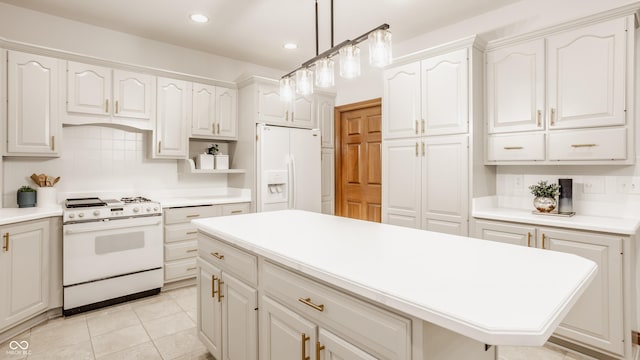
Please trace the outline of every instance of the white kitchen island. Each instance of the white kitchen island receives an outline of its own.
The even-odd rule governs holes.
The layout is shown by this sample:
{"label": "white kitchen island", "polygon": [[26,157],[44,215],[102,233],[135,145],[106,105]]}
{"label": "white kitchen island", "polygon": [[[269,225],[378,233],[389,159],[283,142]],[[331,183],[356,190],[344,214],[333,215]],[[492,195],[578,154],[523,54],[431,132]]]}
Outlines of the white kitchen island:
{"label": "white kitchen island", "polygon": [[259,351],[261,360],[304,359],[316,360],[333,358],[354,359],[495,359],[495,348],[484,344],[542,346],[597,273],[596,263],[574,255],[393,226],[294,210],[272,212],[193,220],[199,231],[198,327],[200,336],[216,359],[257,359]]}

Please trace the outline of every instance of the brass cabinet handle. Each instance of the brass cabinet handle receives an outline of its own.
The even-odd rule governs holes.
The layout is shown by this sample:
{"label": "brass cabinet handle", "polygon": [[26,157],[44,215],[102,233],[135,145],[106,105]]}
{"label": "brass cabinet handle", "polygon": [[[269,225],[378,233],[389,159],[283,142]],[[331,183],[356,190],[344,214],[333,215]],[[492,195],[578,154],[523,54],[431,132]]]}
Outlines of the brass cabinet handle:
{"label": "brass cabinet handle", "polygon": [[415,147],[415,154],[417,158],[419,155],[419,146],[418,142],[416,142]]}
{"label": "brass cabinet handle", "polygon": [[422,142],[422,156],[425,156],[425,144],[426,143]]}
{"label": "brass cabinet handle", "polygon": [[294,119],[294,113],[292,110],[291,115],[291,120],[293,123]]}
{"label": "brass cabinet handle", "polygon": [[289,112],[287,109],[285,112],[285,121],[288,121],[289,119]]}
{"label": "brass cabinet handle", "polygon": [[158,141],[158,153],[161,153],[161,141]]}
{"label": "brass cabinet handle", "polygon": [[311,298],[299,298],[298,301],[301,302],[306,305],[313,308],[314,309],[319,311],[322,312],[324,311],[324,304],[318,304],[320,305],[314,304],[311,300]]}
{"label": "brass cabinet handle", "polygon": [[197,231],[190,231],[185,233],[188,235],[198,234],[197,233]]}
{"label": "brass cabinet handle", "polygon": [[190,267],[186,269],[188,270],[186,271],[190,271],[195,270],[198,268],[196,267]]}
{"label": "brass cabinet handle", "polygon": [[527,247],[530,247],[531,245],[531,238],[532,234],[529,232],[528,231],[527,240]]}
{"label": "brass cabinet handle", "polygon": [[215,298],[215,295],[217,292],[215,288],[215,281],[219,279],[214,275],[212,275],[211,278],[212,294],[212,298]]}
{"label": "brass cabinet handle", "polygon": [[9,250],[9,240],[10,236],[8,232],[3,235],[4,239],[4,244],[3,248],[5,252],[8,252]]}
{"label": "brass cabinet handle", "polygon": [[590,143],[592,144],[572,144],[571,147],[576,148],[590,147],[594,147],[598,145],[596,144]]}
{"label": "brass cabinet handle", "polygon": [[422,119],[422,124],[421,133],[424,134],[425,132],[425,121],[426,120]]}
{"label": "brass cabinet handle", "polygon": [[310,356],[306,356],[306,342],[311,338],[304,333],[302,333],[301,336],[301,360],[310,360]]}
{"label": "brass cabinet handle", "polygon": [[52,136],[51,139],[51,150],[54,151],[55,151],[55,136]]}
{"label": "brass cabinet handle", "polygon": [[186,254],[187,253],[197,252],[197,249],[188,249],[190,250],[186,250]]}
{"label": "brass cabinet handle", "polygon": [[541,110],[537,110],[537,126],[540,127],[541,127]]}
{"label": "brass cabinet handle", "polygon": [[213,252],[210,254],[220,260],[224,260],[224,255],[221,255],[217,252]]}
{"label": "brass cabinet handle", "polygon": [[553,109],[552,107],[550,110],[550,125],[554,125],[555,111],[554,107]]}
{"label": "brass cabinet handle", "polygon": [[417,135],[419,132],[419,124],[418,120],[415,120],[415,134]]}
{"label": "brass cabinet handle", "polygon": [[215,125],[217,124],[213,123],[212,124],[212,133],[214,134],[216,133],[215,129],[216,131]]}
{"label": "brass cabinet handle", "polygon": [[218,302],[221,302],[222,298],[224,298],[224,295],[222,293],[222,286],[224,283],[225,282],[220,279],[222,278],[218,278],[218,292],[217,290],[218,296]]}
{"label": "brass cabinet handle", "polygon": [[316,360],[320,360],[320,352],[325,349],[325,346],[321,345],[320,341],[316,342]]}
{"label": "brass cabinet handle", "polygon": [[220,124],[219,123],[215,126],[217,126],[217,134],[220,134]]}
{"label": "brass cabinet handle", "polygon": [[115,113],[118,114],[119,110],[119,102],[120,101],[116,100],[115,105]]}
{"label": "brass cabinet handle", "polygon": [[186,215],[186,218],[193,218],[198,217],[201,215],[199,214],[192,214],[190,215]]}
{"label": "brass cabinet handle", "polygon": [[524,148],[520,146],[509,146],[507,147],[502,147],[506,150],[520,150]]}
{"label": "brass cabinet handle", "polygon": [[235,210],[231,211],[231,214],[238,214],[244,212],[241,210]]}
{"label": "brass cabinet handle", "polygon": [[542,248],[545,249],[545,235],[543,232],[542,237]]}
{"label": "brass cabinet handle", "polygon": [[109,99],[106,99],[105,102],[105,112],[108,113],[109,111]]}

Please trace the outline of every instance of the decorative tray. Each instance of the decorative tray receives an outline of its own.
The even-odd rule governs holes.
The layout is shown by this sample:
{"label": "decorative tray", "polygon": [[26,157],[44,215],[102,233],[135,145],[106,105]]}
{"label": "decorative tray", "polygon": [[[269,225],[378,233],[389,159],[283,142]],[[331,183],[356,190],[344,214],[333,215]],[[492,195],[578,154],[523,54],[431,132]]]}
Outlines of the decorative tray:
{"label": "decorative tray", "polygon": [[547,212],[540,212],[535,210],[531,212],[533,213],[531,214],[538,215],[554,216],[565,217],[571,217],[575,215],[575,212],[559,213],[557,211]]}

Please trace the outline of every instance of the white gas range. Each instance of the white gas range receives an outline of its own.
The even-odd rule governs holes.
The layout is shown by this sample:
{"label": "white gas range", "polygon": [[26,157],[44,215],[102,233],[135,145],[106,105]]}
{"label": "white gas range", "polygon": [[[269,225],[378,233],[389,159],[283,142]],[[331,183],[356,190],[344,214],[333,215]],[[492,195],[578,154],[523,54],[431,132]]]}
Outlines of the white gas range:
{"label": "white gas range", "polygon": [[158,293],[163,283],[163,257],[162,210],[160,204],[143,197],[125,197],[118,199],[102,199],[96,197],[66,199],[63,215],[63,315],[69,315]]}

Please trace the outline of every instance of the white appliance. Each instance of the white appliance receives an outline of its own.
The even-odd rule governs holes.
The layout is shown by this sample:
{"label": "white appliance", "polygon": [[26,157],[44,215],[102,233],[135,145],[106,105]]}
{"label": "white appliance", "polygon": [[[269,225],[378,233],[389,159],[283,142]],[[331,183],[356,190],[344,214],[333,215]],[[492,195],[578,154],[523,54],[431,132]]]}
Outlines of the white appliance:
{"label": "white appliance", "polygon": [[63,215],[63,312],[65,316],[113,304],[159,293],[163,283],[163,241],[161,205],[143,197],[124,198],[117,200],[103,200],[95,198],[66,199]]}
{"label": "white appliance", "polygon": [[321,142],[319,130],[291,128],[258,124],[257,129],[258,138],[257,143],[257,212],[287,209],[294,209],[321,212]]}

